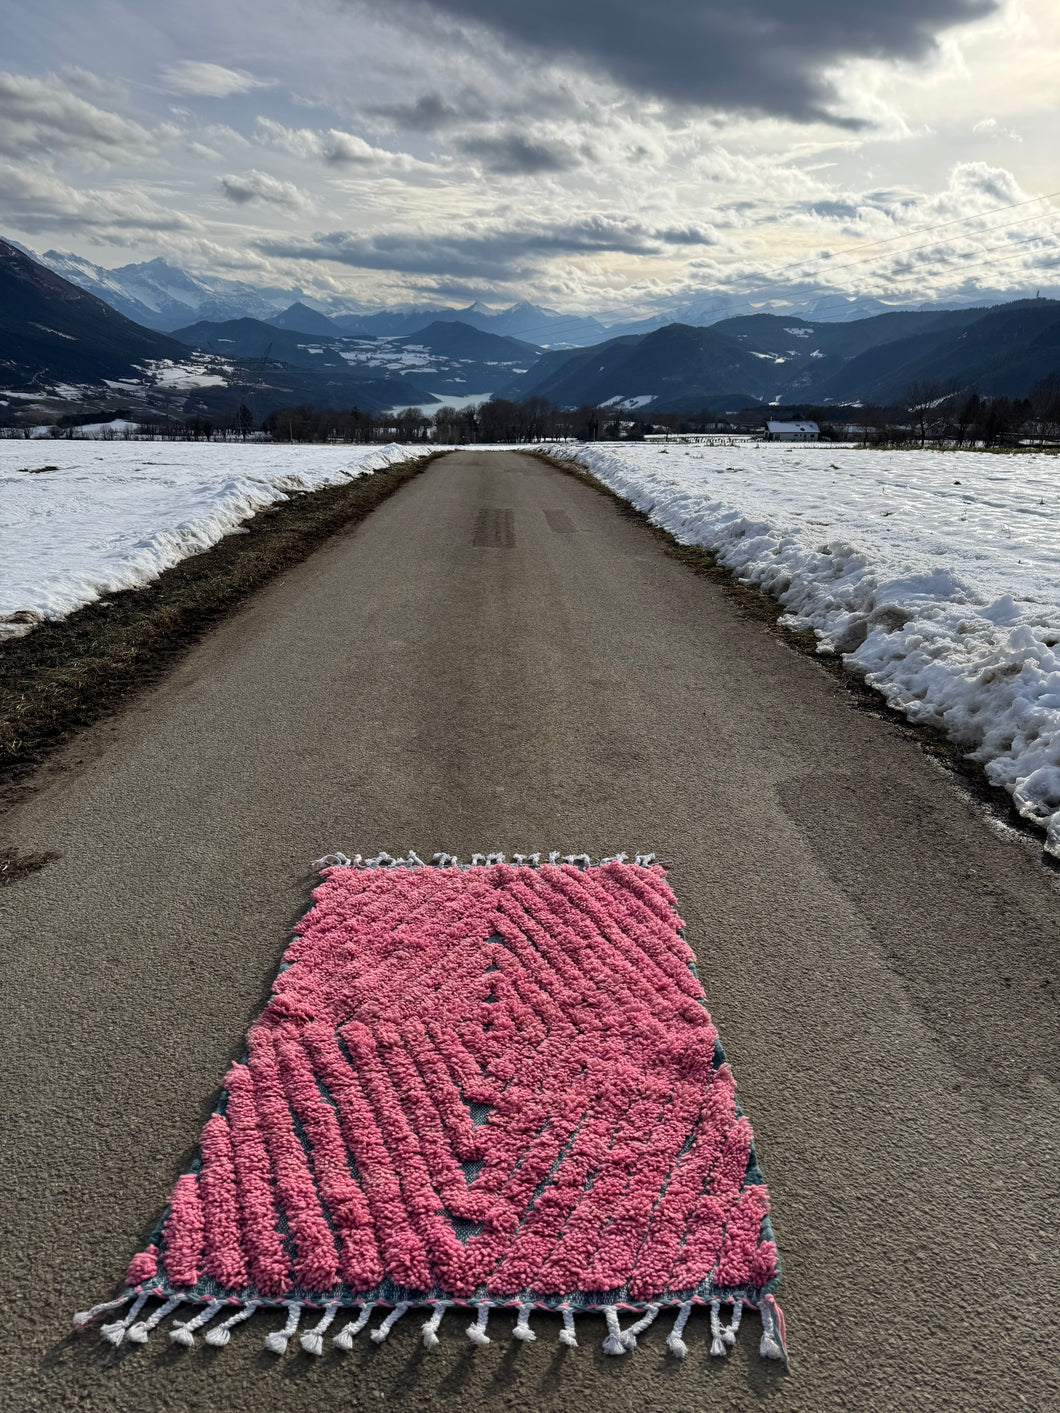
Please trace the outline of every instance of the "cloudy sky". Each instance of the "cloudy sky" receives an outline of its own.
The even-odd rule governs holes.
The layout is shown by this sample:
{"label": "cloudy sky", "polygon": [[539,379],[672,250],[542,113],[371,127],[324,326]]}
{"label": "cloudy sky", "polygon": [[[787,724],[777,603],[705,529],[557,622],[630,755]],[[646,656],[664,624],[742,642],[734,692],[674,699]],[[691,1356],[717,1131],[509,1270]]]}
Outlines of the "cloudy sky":
{"label": "cloudy sky", "polygon": [[364,304],[532,300],[563,310],[636,315],[751,291],[760,300],[832,291],[907,301],[1060,286],[1059,104],[1060,8],[1051,0],[534,0],[166,0],[0,0],[0,232],[36,249],[71,250],[107,267],[161,256],[192,271],[346,297]]}

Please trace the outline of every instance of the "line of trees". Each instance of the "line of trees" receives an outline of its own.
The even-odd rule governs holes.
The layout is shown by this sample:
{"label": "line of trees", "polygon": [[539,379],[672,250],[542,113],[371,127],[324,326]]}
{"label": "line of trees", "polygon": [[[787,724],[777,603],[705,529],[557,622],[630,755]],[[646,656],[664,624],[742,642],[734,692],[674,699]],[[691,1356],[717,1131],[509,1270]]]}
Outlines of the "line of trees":
{"label": "line of trees", "polygon": [[[585,441],[640,440],[650,434],[747,435],[762,427],[765,419],[816,421],[825,440],[858,441],[874,447],[1060,446],[1060,373],[1054,373],[1038,382],[1026,398],[987,397],[938,382],[922,381],[911,385],[903,399],[886,406],[753,406],[736,413],[720,414],[706,407],[699,412],[649,413],[586,404],[576,409],[563,409],[543,398],[487,401],[458,409],[447,405],[432,410],[415,407],[396,412],[372,412],[356,407],[340,410],[301,405],[272,410],[258,426],[245,403],[230,414],[145,418],[141,410],[126,409],[64,414],[50,430],[51,437],[78,437],[85,426],[115,420],[129,424],[92,433],[105,439],[148,437],[187,440],[265,440],[296,443],[432,442],[442,444],[517,443],[573,439]],[[1,436],[40,435],[40,429],[12,423],[0,427]]]}

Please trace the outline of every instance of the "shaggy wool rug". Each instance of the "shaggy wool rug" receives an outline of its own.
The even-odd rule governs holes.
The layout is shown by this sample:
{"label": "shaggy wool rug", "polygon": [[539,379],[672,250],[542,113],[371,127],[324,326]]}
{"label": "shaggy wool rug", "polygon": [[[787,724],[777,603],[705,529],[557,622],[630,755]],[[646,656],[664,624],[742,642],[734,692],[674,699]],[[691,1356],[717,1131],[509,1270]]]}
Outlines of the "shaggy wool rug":
{"label": "shaggy wool rug", "polygon": [[668,1349],[684,1358],[686,1321],[697,1306],[708,1315],[711,1354],[725,1354],[747,1306],[762,1316],[761,1353],[784,1360],[783,1318],[772,1295],[780,1273],[752,1133],[710,1016],[665,871],[646,856],[605,860],[480,856],[463,868],[453,857],[349,860],[340,854],[321,861],[323,880],[276,977],[269,1002],[248,1033],[245,1058],[226,1075],[221,1101],[201,1133],[199,1159],[176,1183],[155,1238],[130,1264],[124,1296],[77,1317],[79,1324],[133,1303],[101,1333],[114,1343],[145,1341],[151,1329],[185,1301],[198,1309],[169,1332],[187,1345],[201,1327],[209,1344],[227,1344],[232,1328],[261,1306],[280,1307],[285,1319],[265,1343],[281,1353],[308,1314],[301,1347],[319,1354],[330,1326],[335,1344],[346,1349],[380,1306],[379,1341],[411,1306],[427,1310],[423,1339],[431,1347],[445,1310],[460,1306],[473,1316],[467,1336],[485,1345],[490,1311],[506,1306],[516,1312],[515,1337],[535,1339],[530,1316],[549,1311],[561,1319],[560,1340],[574,1346],[579,1312],[603,1312],[608,1354],[624,1354],[664,1306],[676,1313]]}

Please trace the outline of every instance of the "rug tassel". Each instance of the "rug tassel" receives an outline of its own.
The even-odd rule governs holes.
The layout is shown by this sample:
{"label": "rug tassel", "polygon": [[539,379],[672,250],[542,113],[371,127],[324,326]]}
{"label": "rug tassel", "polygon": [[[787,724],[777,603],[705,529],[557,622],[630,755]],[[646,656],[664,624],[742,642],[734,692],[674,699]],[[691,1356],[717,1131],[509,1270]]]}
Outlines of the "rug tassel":
{"label": "rug tassel", "polygon": [[517,1322],[513,1331],[513,1337],[522,1341],[531,1342],[536,1341],[536,1334],[530,1329],[529,1322],[530,1313],[533,1308],[531,1304],[524,1304],[519,1307]]}
{"label": "rug tassel", "polygon": [[101,1337],[116,1346],[121,1344],[129,1328],[133,1323],[149,1297],[144,1293],[140,1293],[136,1298],[129,1312],[122,1320],[102,1326],[100,1331]]}
{"label": "rug tassel", "polygon": [[312,1355],[319,1356],[323,1354],[323,1335],[334,1319],[339,1309],[338,1304],[332,1303],[325,1307],[324,1314],[316,1326],[302,1334],[300,1342],[303,1350]]}
{"label": "rug tassel", "polygon": [[735,1345],[739,1328],[742,1320],[743,1306],[742,1300],[735,1300],[730,1325],[722,1329],[722,1337],[726,1345],[731,1348]]}
{"label": "rug tassel", "polygon": [[84,1327],[99,1315],[109,1311],[117,1309],[126,1304],[134,1297],[130,1291],[119,1298],[114,1300],[97,1304],[88,1310],[75,1313],[73,1317],[73,1324],[77,1327]]}
{"label": "rug tassel", "polygon": [[430,1318],[422,1325],[423,1343],[424,1347],[428,1349],[436,1348],[440,1344],[437,1332],[445,1310],[451,1302],[441,1301],[434,1306]]}
{"label": "rug tassel", "polygon": [[621,1339],[627,1351],[631,1353],[637,1344],[637,1336],[644,1332],[652,1323],[656,1317],[660,1308],[656,1303],[647,1307],[642,1317],[625,1331],[621,1333]]}
{"label": "rug tassel", "polygon": [[787,1362],[787,1354],[785,1336],[785,1323],[783,1313],[772,1295],[766,1295],[760,1308],[763,1322],[763,1332],[760,1343],[760,1356]]}
{"label": "rug tassel", "polygon": [[295,1334],[300,1318],[302,1306],[300,1302],[287,1303],[288,1317],[283,1330],[271,1332],[264,1341],[265,1349],[280,1356],[286,1352],[290,1338]]}
{"label": "rug tassel", "polygon": [[218,1326],[211,1328],[204,1336],[205,1342],[212,1347],[225,1347],[231,1340],[231,1330],[235,1325],[248,1319],[258,1307],[261,1302],[253,1301],[238,1311]]}
{"label": "rug tassel", "polygon": [[375,1302],[364,1305],[357,1318],[346,1325],[333,1339],[333,1344],[340,1349],[348,1351],[352,1349],[353,1339],[368,1323],[375,1308]]}
{"label": "rug tassel", "polygon": [[152,1330],[165,1318],[172,1313],[182,1302],[181,1297],[173,1296],[167,1299],[164,1304],[145,1320],[136,1323],[129,1327],[126,1334],[126,1339],[133,1343],[146,1343]]}
{"label": "rug tassel", "polygon": [[489,1304],[478,1304],[476,1321],[467,1327],[466,1333],[468,1338],[473,1344],[481,1346],[488,1345],[491,1341],[486,1333],[486,1329],[490,1308]]}
{"label": "rug tassel", "polygon": [[194,1318],[182,1324],[178,1324],[171,1328],[170,1333],[171,1340],[186,1347],[194,1346],[194,1332],[206,1323],[223,1308],[224,1301],[215,1301],[208,1305]]}
{"label": "rug tassel", "polygon": [[710,1354],[716,1357],[725,1355],[728,1351],[727,1346],[722,1337],[722,1332],[720,1320],[720,1301],[716,1300],[711,1302],[710,1315],[710,1322],[712,1341],[710,1348]]}
{"label": "rug tassel", "polygon": [[635,858],[635,866],[649,867],[655,858],[654,852],[645,854],[638,854]]}
{"label": "rug tassel", "polygon": [[667,1347],[676,1359],[684,1359],[689,1351],[682,1337],[684,1329],[692,1310],[692,1304],[689,1302],[681,1305],[680,1309],[671,1332],[667,1339]]}
{"label": "rug tassel", "polygon": [[407,1303],[400,1303],[386,1317],[380,1327],[370,1333],[370,1338],[377,1343],[381,1343],[386,1340],[394,1324],[405,1314],[409,1307]]}
{"label": "rug tassel", "polygon": [[610,1355],[617,1356],[627,1353],[627,1346],[623,1341],[621,1331],[619,1326],[617,1310],[614,1306],[609,1306],[604,1309],[604,1313],[608,1331],[608,1335],[603,1342],[603,1350]]}
{"label": "rug tassel", "polygon": [[558,862],[560,855],[559,851],[550,851],[548,857],[549,866],[555,866]]}
{"label": "rug tassel", "polygon": [[577,1342],[573,1312],[567,1308],[560,1310],[564,1326],[559,1335],[560,1342],[569,1347],[577,1347]]}
{"label": "rug tassel", "polygon": [[587,854],[572,855],[564,857],[564,863],[573,866],[580,866],[589,869],[592,865],[591,857]]}

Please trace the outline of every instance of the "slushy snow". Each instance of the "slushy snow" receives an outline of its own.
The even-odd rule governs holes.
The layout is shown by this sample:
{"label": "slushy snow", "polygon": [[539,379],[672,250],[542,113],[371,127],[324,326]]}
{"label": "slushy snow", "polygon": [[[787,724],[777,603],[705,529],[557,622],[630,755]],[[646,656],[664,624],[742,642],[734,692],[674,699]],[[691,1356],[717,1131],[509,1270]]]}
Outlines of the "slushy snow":
{"label": "slushy snow", "polygon": [[391,444],[373,447],[53,440],[33,441],[0,439],[0,638],[25,632],[44,619],[60,618],[107,592],[141,586],[186,557],[204,551],[257,512],[296,493],[340,484],[383,467],[422,455],[427,448]]}
{"label": "slushy snow", "polygon": [[888,452],[830,446],[636,444],[576,447],[568,443],[542,448],[557,458],[571,458],[684,544],[707,547],[732,573],[774,595],[785,608],[784,625],[815,631],[820,651],[837,653],[910,720],[939,726],[1012,795],[1020,814],[1047,829],[1046,850],[1060,857],[1060,465],[1055,456],[916,451]]}

